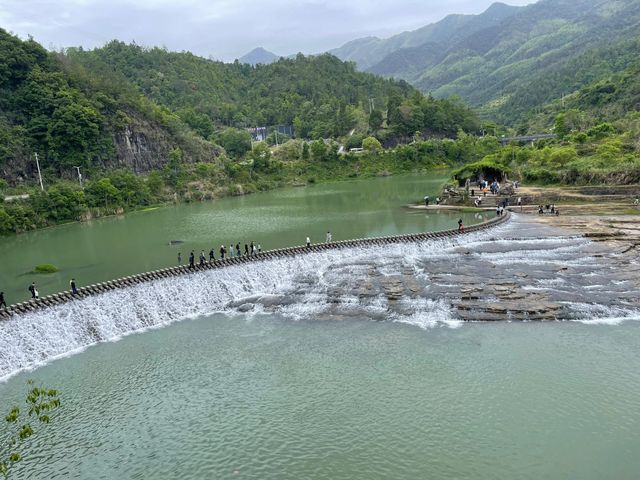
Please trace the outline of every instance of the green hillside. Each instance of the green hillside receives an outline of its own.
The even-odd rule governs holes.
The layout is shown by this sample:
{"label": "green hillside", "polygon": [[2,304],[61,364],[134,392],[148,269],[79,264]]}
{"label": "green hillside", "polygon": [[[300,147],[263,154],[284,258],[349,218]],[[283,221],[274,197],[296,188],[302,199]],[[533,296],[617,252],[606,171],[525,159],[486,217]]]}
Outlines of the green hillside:
{"label": "green hillside", "polygon": [[[408,32],[386,40],[354,41],[335,51],[342,58],[363,59],[358,64],[362,69],[385,76],[403,79],[438,98],[458,95],[466,102],[479,108],[483,116],[511,125],[523,120],[529,111],[576,90],[602,77],[622,70],[631,64],[636,57],[640,19],[640,0],[542,0],[524,7],[509,7],[497,3],[479,16],[453,16],[414,32]],[[359,47],[351,51],[349,45]]]}
{"label": "green hillside", "polygon": [[[171,148],[181,147],[187,161],[211,160],[216,154],[216,149],[196,136],[178,119],[168,114],[152,102],[139,96],[134,90],[123,84],[109,83],[77,66],[65,64],[64,59],[52,55],[32,40],[22,41],[0,29],[0,170],[3,178],[11,183],[33,177],[35,169],[33,154],[39,153],[41,166],[46,175],[58,177],[71,175],[75,165],[91,171],[125,166],[134,170],[149,171],[149,162],[161,162]],[[126,142],[143,143],[148,149],[147,154],[137,155],[123,147]]]}
{"label": "green hillside", "polygon": [[[23,41],[0,29],[0,233],[19,232],[67,221],[92,218],[168,201],[205,199],[245,193],[304,182],[425,168],[462,158],[442,140],[433,140],[423,154],[414,154],[405,162],[396,162],[393,152],[379,156],[380,142],[373,135],[389,145],[422,136],[455,137],[461,130],[476,131],[480,124],[475,114],[461,103],[426,97],[405,82],[389,80],[356,71],[354,66],[329,55],[283,59],[270,65],[223,64],[186,53],[173,53],[159,48],[147,49],[114,41],[97,50],[70,49],[62,53],[50,53],[32,40]],[[293,125],[296,140],[281,134],[279,149],[262,142],[252,144],[247,126]],[[340,141],[348,148],[366,146],[367,156],[339,155]],[[45,189],[40,191],[35,153],[39,158]]]}

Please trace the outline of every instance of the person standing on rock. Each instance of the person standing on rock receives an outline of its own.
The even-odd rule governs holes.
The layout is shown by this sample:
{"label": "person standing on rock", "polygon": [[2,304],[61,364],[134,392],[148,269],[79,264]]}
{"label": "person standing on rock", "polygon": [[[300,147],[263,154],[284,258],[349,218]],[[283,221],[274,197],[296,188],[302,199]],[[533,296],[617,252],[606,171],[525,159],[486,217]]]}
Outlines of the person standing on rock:
{"label": "person standing on rock", "polygon": [[309,247],[311,246],[311,242],[310,237],[306,237],[306,246]]}
{"label": "person standing on rock", "polygon": [[31,294],[31,298],[34,299],[38,298],[37,297],[37,292],[35,282],[32,282],[32,283],[28,288]]}
{"label": "person standing on rock", "polygon": [[5,307],[3,308],[8,308],[4,297],[4,292],[1,292],[0,290],[0,308]]}
{"label": "person standing on rock", "polygon": [[458,231],[462,233],[464,232],[464,225],[462,219],[459,219],[458,222]]}
{"label": "person standing on rock", "polygon": [[520,209],[521,212],[522,210],[522,198],[520,197],[518,197],[517,201],[517,205]]}
{"label": "person standing on rock", "polygon": [[195,256],[193,251],[191,251],[189,257],[189,269],[194,269],[195,267],[194,263],[195,261]]}
{"label": "person standing on rock", "polygon": [[75,278],[72,278],[70,282],[70,285],[71,291],[73,295],[78,295],[78,292],[76,284]]}
{"label": "person standing on rock", "polygon": [[429,196],[424,196],[424,198],[425,206],[428,207],[429,205]]}

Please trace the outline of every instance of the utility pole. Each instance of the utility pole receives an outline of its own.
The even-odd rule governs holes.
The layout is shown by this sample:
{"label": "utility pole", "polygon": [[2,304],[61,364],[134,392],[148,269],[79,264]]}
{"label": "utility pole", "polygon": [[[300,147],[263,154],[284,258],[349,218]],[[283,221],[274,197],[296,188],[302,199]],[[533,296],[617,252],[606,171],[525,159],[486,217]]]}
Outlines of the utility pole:
{"label": "utility pole", "polygon": [[79,183],[82,189],[83,187],[82,176],[80,170],[80,166],[74,166],[73,169],[74,167],[77,171],[78,175]]}
{"label": "utility pole", "polygon": [[36,151],[35,156],[36,162],[39,179],[41,190],[44,191],[43,182],[40,169],[39,162],[38,154]]}

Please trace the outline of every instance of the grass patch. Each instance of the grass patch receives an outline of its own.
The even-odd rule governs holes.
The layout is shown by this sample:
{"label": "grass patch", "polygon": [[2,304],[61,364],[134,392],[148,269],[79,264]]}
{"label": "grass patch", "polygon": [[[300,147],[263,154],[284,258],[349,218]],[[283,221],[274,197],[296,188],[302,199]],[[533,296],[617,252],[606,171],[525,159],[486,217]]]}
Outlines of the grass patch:
{"label": "grass patch", "polygon": [[43,274],[49,274],[58,272],[59,270],[57,267],[51,264],[40,264],[35,267],[32,273]]}

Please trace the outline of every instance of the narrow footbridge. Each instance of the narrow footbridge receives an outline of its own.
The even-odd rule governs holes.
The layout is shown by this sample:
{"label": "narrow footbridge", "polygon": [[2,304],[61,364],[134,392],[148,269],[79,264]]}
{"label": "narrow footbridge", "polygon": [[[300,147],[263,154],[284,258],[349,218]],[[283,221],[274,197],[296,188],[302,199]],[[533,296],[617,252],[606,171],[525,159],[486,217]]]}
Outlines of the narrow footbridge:
{"label": "narrow footbridge", "polygon": [[503,216],[493,218],[485,222],[466,227],[463,233],[455,229],[422,233],[348,240],[317,244],[309,246],[297,246],[261,252],[253,256],[232,257],[211,262],[207,262],[192,269],[187,266],[176,266],[125,277],[84,287],[78,288],[78,294],[74,295],[69,291],[64,291],[33,300],[12,305],[5,309],[0,309],[0,320],[6,320],[15,315],[19,315],[78,300],[89,296],[98,295],[112,290],[125,288],[156,280],[190,274],[206,270],[213,270],[255,262],[279,259],[317,252],[348,248],[374,246],[403,243],[411,243],[455,237],[492,228],[508,221],[510,217],[510,212],[506,212]]}

